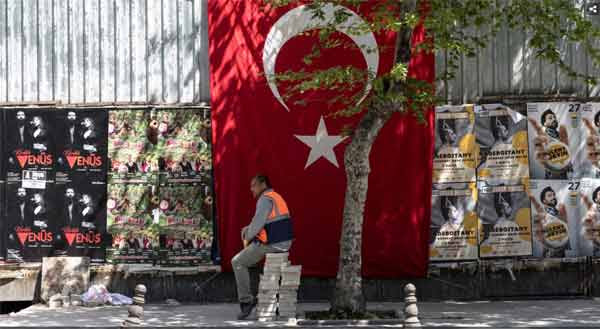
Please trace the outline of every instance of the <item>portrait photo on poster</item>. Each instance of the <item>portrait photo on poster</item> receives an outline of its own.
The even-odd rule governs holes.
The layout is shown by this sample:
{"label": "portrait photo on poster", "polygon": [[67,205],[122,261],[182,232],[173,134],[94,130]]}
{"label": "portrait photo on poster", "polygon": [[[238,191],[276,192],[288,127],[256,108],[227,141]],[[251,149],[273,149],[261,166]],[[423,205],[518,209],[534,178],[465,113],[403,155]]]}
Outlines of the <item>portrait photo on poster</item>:
{"label": "portrait photo on poster", "polygon": [[577,103],[527,103],[528,128],[530,175],[531,179],[576,179],[581,175],[576,170],[576,159],[580,150],[581,133],[579,115],[581,104]]}
{"label": "portrait photo on poster", "polygon": [[27,170],[44,171],[48,172],[49,180],[53,180],[54,168],[55,161],[54,156],[55,149],[54,136],[56,128],[53,124],[52,115],[54,114],[49,109],[37,108],[19,108],[15,109],[10,109],[5,111],[6,134],[5,153],[6,155],[3,160],[7,174],[7,180],[20,180],[22,177],[22,171]]}
{"label": "portrait photo on poster", "polygon": [[107,157],[108,145],[107,133],[108,129],[108,109],[65,109],[56,111],[54,119],[54,124],[57,128],[57,134],[54,135],[57,140],[56,154],[57,172],[57,177],[62,177],[70,175],[74,173],[85,174],[94,174],[97,176],[96,180],[106,180],[106,174],[108,167],[108,161]]}
{"label": "portrait photo on poster", "polygon": [[21,182],[11,182],[6,184],[6,209],[7,261],[39,261],[43,257],[52,256],[54,251],[53,245],[58,238],[55,234],[57,225],[55,207],[56,201],[54,197],[56,193],[54,184],[46,184],[45,189],[32,189],[23,187]]}
{"label": "portrait photo on poster", "polygon": [[478,222],[476,210],[476,197],[477,189],[475,183],[447,183],[443,184],[434,184],[432,191],[432,201],[430,239],[430,261],[472,260],[478,258],[477,232]]}
{"label": "portrait photo on poster", "polygon": [[532,255],[532,236],[529,199],[524,185],[498,185],[496,186],[480,186],[478,197],[478,216],[481,223],[481,229],[479,233],[479,247],[480,257],[485,258],[492,257],[525,256]]}
{"label": "portrait photo on poster", "polygon": [[579,214],[578,227],[577,231],[578,235],[578,242],[579,252],[581,256],[600,256],[600,179],[589,178],[585,178],[580,181],[580,191]]}
{"label": "portrait photo on poster", "polygon": [[581,138],[578,155],[576,159],[576,166],[581,178],[600,178],[600,103],[585,103],[587,104],[582,104],[580,113],[581,121]]}
{"label": "portrait photo on poster", "polygon": [[476,143],[474,132],[474,123],[475,119],[474,108],[472,105],[463,105],[459,106],[444,106],[436,107],[436,123],[433,166],[433,183],[440,183],[463,182],[475,182],[475,170],[476,162],[478,157],[479,149]]}
{"label": "portrait photo on poster", "polygon": [[531,201],[531,206],[534,244],[533,249],[533,256],[537,257],[552,258],[578,257],[578,236],[577,232],[579,219],[579,181],[549,180],[531,180],[529,186],[529,197]]}
{"label": "portrait photo on poster", "polygon": [[480,149],[480,155],[477,167],[477,177],[478,181],[493,180],[503,180],[520,179],[529,177],[528,142],[527,137],[527,118],[503,104],[483,104],[475,107],[476,116],[474,129],[477,143]]}

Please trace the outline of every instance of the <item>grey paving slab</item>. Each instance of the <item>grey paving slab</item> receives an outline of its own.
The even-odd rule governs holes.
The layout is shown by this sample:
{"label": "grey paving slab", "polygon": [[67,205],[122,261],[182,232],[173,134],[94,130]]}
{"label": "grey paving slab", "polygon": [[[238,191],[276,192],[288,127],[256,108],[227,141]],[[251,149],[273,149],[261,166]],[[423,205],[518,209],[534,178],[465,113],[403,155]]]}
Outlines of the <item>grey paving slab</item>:
{"label": "grey paving slab", "polygon": [[[517,301],[489,302],[491,301],[463,302],[419,303],[420,317],[423,324],[430,327],[600,327],[600,301],[592,299],[576,299],[572,300]],[[197,305],[193,304],[173,305],[154,304],[145,306],[144,324],[150,326],[172,326],[183,327],[188,326],[253,327],[260,326],[267,327],[296,326],[295,321],[271,323],[261,323],[253,320],[247,321],[238,321],[234,320],[239,308],[237,304],[215,304]],[[0,316],[0,326],[39,327],[118,327],[127,316],[127,307],[101,307],[91,308],[75,307],[59,309],[50,309],[43,305],[35,305],[15,314]],[[370,303],[369,309],[401,309],[402,303]],[[326,310],[329,306],[323,302],[313,304],[300,304],[300,309],[304,311]],[[381,327],[401,327],[387,322],[380,322]],[[362,321],[362,325],[368,324]]]}

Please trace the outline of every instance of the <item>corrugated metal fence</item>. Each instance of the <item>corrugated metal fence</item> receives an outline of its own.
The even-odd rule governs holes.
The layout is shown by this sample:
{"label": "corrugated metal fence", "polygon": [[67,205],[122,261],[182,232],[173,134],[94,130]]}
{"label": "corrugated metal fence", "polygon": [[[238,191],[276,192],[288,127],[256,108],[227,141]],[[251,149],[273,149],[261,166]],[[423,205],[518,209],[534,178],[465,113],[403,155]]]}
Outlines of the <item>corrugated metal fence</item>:
{"label": "corrugated metal fence", "polygon": [[0,102],[40,102],[51,101],[72,104],[117,102],[168,103],[190,103],[209,102],[208,71],[208,41],[206,12],[207,0],[0,0]]}
{"label": "corrugated metal fence", "polygon": [[[537,59],[533,49],[526,48],[526,42],[531,36],[523,31],[517,31],[506,28],[500,32],[494,40],[474,58],[462,58],[456,77],[452,80],[439,82],[437,88],[439,95],[448,103],[469,103],[488,98],[492,99],[498,96],[520,97],[524,101],[533,98],[539,99],[540,95],[544,94],[553,97],[557,95],[566,96],[575,96],[588,99],[600,96],[600,85],[594,86],[588,86],[579,80],[575,81],[569,78],[554,65],[550,65]],[[562,49],[563,59],[579,72],[600,77],[600,67],[594,67],[588,57],[576,45],[563,43]],[[446,53],[437,53],[436,60],[436,71],[443,72],[447,62]],[[573,0],[582,8],[586,8],[588,1],[580,0]],[[600,16],[588,16],[594,23],[600,25]],[[596,47],[600,47],[600,39],[595,42]]]}
{"label": "corrugated metal fence", "polygon": [[[20,103],[27,102],[61,102],[65,104],[106,103],[196,103],[209,101],[207,0],[0,0],[0,102]],[[525,32],[506,29],[485,49],[474,58],[463,58],[456,78],[451,81],[443,81],[438,84],[438,94],[449,103],[472,102],[494,96],[555,94],[579,96],[588,98],[600,96],[600,86],[592,87],[568,78],[554,66],[540,62],[531,49],[524,47],[528,36]],[[587,57],[574,45],[564,45],[564,58],[581,72],[600,75],[600,68],[593,67]],[[446,62],[445,53],[438,53],[436,60],[437,71],[442,72]],[[592,17],[600,25],[600,16]],[[584,4],[585,0],[574,0]]]}

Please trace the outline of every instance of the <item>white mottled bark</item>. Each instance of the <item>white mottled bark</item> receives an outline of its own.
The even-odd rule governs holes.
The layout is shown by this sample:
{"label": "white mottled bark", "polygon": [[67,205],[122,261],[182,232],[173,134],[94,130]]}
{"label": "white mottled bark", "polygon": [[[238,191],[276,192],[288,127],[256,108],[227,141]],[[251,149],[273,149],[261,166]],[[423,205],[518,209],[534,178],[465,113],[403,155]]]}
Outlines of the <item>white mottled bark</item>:
{"label": "white mottled bark", "polygon": [[366,304],[363,294],[361,270],[362,260],[362,238],[364,207],[367,195],[368,185],[368,178],[370,170],[369,159],[371,148],[379,132],[391,115],[378,112],[377,110],[369,110],[363,117],[353,134],[351,143],[347,146],[344,157],[347,180],[347,184],[343,217],[343,224],[340,242],[340,257],[334,296],[332,303],[332,311],[359,314],[365,312]]}

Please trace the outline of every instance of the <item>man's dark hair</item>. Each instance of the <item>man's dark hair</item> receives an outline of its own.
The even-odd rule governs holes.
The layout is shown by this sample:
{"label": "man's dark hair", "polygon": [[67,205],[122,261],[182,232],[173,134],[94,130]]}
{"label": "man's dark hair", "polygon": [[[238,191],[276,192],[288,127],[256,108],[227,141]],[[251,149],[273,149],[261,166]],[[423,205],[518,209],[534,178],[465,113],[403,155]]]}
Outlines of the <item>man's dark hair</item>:
{"label": "man's dark hair", "polygon": [[548,186],[542,190],[540,194],[540,201],[543,202],[544,202],[545,197],[547,192],[554,192],[554,190],[549,186]]}
{"label": "man's dark hair", "polygon": [[444,129],[444,124],[448,126],[452,131],[456,131],[456,127],[455,120],[447,119],[442,119],[438,121],[437,125],[438,133],[442,142],[443,143],[447,143],[448,139],[446,135],[446,131]]}
{"label": "man's dark hair", "polygon": [[441,199],[441,214],[445,221],[448,221],[449,217],[449,206],[446,204],[450,203],[455,206],[456,206],[457,202],[457,197],[455,196],[442,196]]}
{"label": "man's dark hair", "polygon": [[260,183],[264,183],[267,188],[271,188],[271,184],[269,179],[268,176],[267,176],[263,174],[256,174],[253,179],[257,181],[256,182]]}
{"label": "man's dark hair", "polygon": [[600,127],[600,111],[596,113],[594,117],[594,123],[596,127]]}
{"label": "man's dark hair", "polygon": [[555,113],[550,109],[548,109],[542,113],[541,117],[541,121],[542,125],[545,125],[547,115],[551,115],[549,114],[555,115]]}
{"label": "man's dark hair", "polygon": [[594,203],[598,203],[596,201],[596,197],[597,199],[599,192],[600,194],[600,187],[596,188],[592,194],[592,200]]}
{"label": "man's dark hair", "polygon": [[500,138],[499,134],[499,130],[497,126],[497,123],[498,121],[504,126],[508,129],[509,123],[509,118],[506,116],[496,116],[498,117],[494,117],[494,120],[492,125],[491,126],[492,133],[494,137],[496,140]]}
{"label": "man's dark hair", "polygon": [[504,214],[504,209],[500,202],[500,198],[504,199],[508,204],[512,206],[512,200],[510,192],[501,192],[499,193],[495,193],[494,196],[494,204],[496,212],[499,215],[510,215],[508,214]]}

